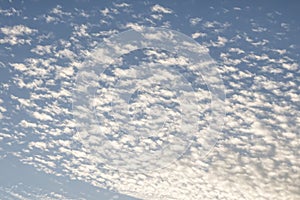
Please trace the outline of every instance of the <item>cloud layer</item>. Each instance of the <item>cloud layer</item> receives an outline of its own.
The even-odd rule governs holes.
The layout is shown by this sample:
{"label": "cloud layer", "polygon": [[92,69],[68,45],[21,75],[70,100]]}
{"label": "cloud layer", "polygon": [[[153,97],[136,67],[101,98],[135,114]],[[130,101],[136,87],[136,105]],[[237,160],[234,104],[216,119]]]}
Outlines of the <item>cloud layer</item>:
{"label": "cloud layer", "polygon": [[[292,21],[288,24],[277,11],[258,10],[254,7],[248,6],[238,8],[218,7],[208,8],[210,17],[193,13],[188,18],[175,9],[181,5],[134,5],[127,3],[113,3],[104,7],[91,9],[67,8],[63,6],[55,6],[44,13],[38,13],[33,16],[25,10],[9,9],[1,9],[0,14],[3,19],[11,17],[18,19],[0,29],[1,35],[0,42],[6,50],[0,53],[2,60],[0,67],[1,84],[0,89],[0,159],[10,154],[18,157],[21,161],[47,173],[85,181],[98,187],[114,190],[142,199],[296,199],[300,197],[299,188],[300,183],[299,126],[300,92],[299,44],[288,39],[299,29],[299,25]],[[211,55],[219,64],[218,70],[222,77],[226,90],[226,121],[218,143],[208,156],[201,151],[203,140],[201,133],[192,138],[193,142],[181,157],[163,169],[146,173],[138,171],[124,171],[107,167],[91,146],[99,143],[99,137],[75,133],[77,124],[72,115],[72,93],[76,83],[75,75],[82,69],[85,58],[95,54],[94,50],[101,41],[105,41],[110,35],[121,32],[129,28],[139,30],[146,26],[166,27],[188,34],[209,50]],[[155,140],[150,138],[137,141],[129,133],[120,138],[118,134],[119,126],[130,132],[133,127],[138,129],[137,133],[163,129],[176,130],[186,118],[182,119],[178,104],[180,95],[199,103],[199,127],[205,129],[210,115],[210,93],[205,83],[199,80],[198,91],[192,91],[187,81],[166,66],[186,64],[187,59],[152,49],[148,49],[142,52],[136,52],[126,55],[132,63],[126,63],[126,57],[117,60],[117,66],[110,66],[107,71],[98,77],[100,86],[109,86],[107,90],[103,87],[96,93],[100,98],[92,103],[103,126],[94,125],[95,130],[100,128],[109,137],[115,137],[124,144],[124,152],[131,145],[141,149],[150,147],[154,149],[165,142],[170,141],[171,135],[166,135],[165,140]],[[116,94],[125,93],[125,87],[131,84],[143,85],[140,90],[130,91],[130,108],[123,111],[122,103]],[[16,197],[17,192],[9,188],[1,188],[0,193]],[[253,12],[258,13],[258,17],[253,17],[246,26],[244,20]],[[113,161],[117,155],[112,151],[102,153]],[[189,26],[187,30],[173,19],[179,19]],[[83,105],[80,115],[85,115],[87,109],[93,109]],[[149,66],[158,64],[162,67],[147,71]],[[117,149],[119,144],[112,141],[108,146]],[[46,194],[55,199],[59,194]],[[170,88],[187,87],[176,91]],[[42,23],[47,23],[47,30],[42,27]],[[124,116],[131,117],[129,124]],[[164,85],[154,85],[158,82],[164,82]],[[89,146],[83,142],[86,136]],[[154,119],[150,124],[147,117]],[[127,70],[123,68],[127,66],[133,66]],[[136,77],[143,77],[144,82]],[[134,63],[135,56],[139,62]],[[95,52],[101,55],[106,52]],[[234,18],[238,12],[239,18]],[[141,6],[145,12],[140,11]],[[127,46],[127,50],[133,47]]]}

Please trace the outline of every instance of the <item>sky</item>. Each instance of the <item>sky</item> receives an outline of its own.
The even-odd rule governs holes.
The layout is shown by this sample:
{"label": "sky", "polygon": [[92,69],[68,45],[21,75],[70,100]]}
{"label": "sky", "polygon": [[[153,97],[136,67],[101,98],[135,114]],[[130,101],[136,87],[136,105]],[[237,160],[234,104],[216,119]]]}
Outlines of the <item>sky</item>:
{"label": "sky", "polygon": [[300,199],[300,173],[300,18],[298,1],[197,1],[193,0],[139,1],[91,1],[87,0],[65,1],[0,1],[0,199],[95,199],[100,200],[167,199]]}

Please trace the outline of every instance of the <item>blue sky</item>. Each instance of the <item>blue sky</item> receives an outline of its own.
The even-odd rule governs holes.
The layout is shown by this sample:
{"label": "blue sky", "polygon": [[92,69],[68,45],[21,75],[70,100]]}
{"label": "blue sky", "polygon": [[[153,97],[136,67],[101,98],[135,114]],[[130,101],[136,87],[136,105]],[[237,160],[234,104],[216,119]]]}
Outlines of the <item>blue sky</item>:
{"label": "blue sky", "polygon": [[[0,1],[0,197],[4,199],[214,199],[299,199],[300,173],[299,137],[300,120],[300,54],[300,18],[298,1],[170,1],[97,1],[80,0],[74,1]],[[205,59],[200,70],[191,64],[191,58],[177,52],[167,52],[153,48],[138,49],[120,44],[128,42],[119,38],[122,32],[130,30],[140,32],[148,27],[177,31],[194,40],[193,45]],[[162,44],[166,44],[172,32],[161,31],[162,35],[152,33],[142,42],[150,42],[159,38]],[[124,52],[117,60],[113,54],[104,54],[109,48],[110,52]],[[210,69],[217,74],[214,78],[204,73],[203,69]],[[226,99],[221,95],[212,100],[215,91],[226,92]],[[107,64],[105,59],[113,58],[113,64]],[[177,42],[177,48],[184,47],[185,43]],[[214,63],[207,68],[205,61]],[[215,116],[214,112],[227,113]],[[96,71],[104,67],[105,72]],[[212,85],[217,82],[216,91]],[[161,169],[161,163],[168,166]],[[108,40],[113,35],[115,41]],[[95,91],[90,90],[93,83]],[[77,94],[84,98],[78,99]]]}

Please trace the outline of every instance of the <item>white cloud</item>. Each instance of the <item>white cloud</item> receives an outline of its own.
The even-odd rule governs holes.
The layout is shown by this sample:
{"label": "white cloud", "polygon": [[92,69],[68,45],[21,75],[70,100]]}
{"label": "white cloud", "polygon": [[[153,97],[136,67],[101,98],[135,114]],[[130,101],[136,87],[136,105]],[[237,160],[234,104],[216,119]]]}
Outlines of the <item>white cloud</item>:
{"label": "white cloud", "polygon": [[73,199],[73,195],[67,194],[62,188],[61,191],[49,191],[48,188],[46,189],[42,187],[30,186],[20,182],[15,185],[9,186],[1,186],[0,189],[0,194],[3,199],[18,199],[20,200],[37,199],[51,200],[56,199]]}
{"label": "white cloud", "polygon": [[[81,66],[79,60],[89,54],[83,43],[88,42],[87,46],[101,37],[119,32],[118,30],[96,31],[92,35],[86,25],[78,25],[73,35],[74,41],[58,41],[57,44],[32,46],[30,51],[36,54],[22,62],[17,60],[9,65],[20,72],[12,78],[11,86],[31,95],[27,98],[20,98],[13,94],[9,96],[13,104],[12,113],[21,110],[27,113],[18,125],[4,113],[1,123],[10,119],[10,125],[13,129],[1,128],[0,139],[8,144],[20,143],[27,144],[32,133],[37,140],[29,142],[22,152],[14,152],[23,162],[33,165],[37,168],[56,175],[63,173],[73,178],[84,180],[98,187],[113,189],[143,199],[298,199],[299,172],[300,168],[298,152],[299,147],[297,131],[299,130],[299,86],[295,72],[299,69],[298,61],[288,57],[292,50],[287,51],[283,45],[281,49],[273,49],[267,40],[258,35],[254,37],[239,32],[232,40],[220,36],[211,44],[220,50],[220,59],[223,65],[219,67],[227,87],[227,121],[223,137],[207,157],[202,153],[199,142],[203,141],[203,137],[196,138],[189,151],[174,163],[159,172],[155,171],[148,174],[135,171],[128,172],[101,168],[105,160],[91,154],[91,149],[80,146],[82,139],[89,140],[96,152],[100,142],[97,134],[92,136],[85,133],[75,136],[76,122],[72,119],[65,119],[71,116],[70,103],[72,92],[72,78]],[[103,96],[93,102],[98,113],[110,112],[121,108],[124,101],[118,99],[117,93],[126,94],[127,87],[134,83],[143,86],[145,92],[140,94],[139,101],[131,104],[137,110],[129,111],[136,116],[141,110],[154,119],[151,124],[148,119],[140,120],[134,118],[128,124],[122,112],[113,115],[128,129],[136,126],[148,134],[154,128],[158,128],[162,119],[178,118],[181,114],[180,110],[165,110],[158,106],[149,109],[149,105],[159,102],[174,103],[181,103],[189,107],[189,104],[178,101],[173,97],[179,95],[168,87],[185,82],[174,73],[161,69],[156,72],[159,76],[151,77],[151,73],[141,72],[132,68],[128,71],[121,69],[113,70],[115,76],[127,78],[118,82],[121,89],[99,90]],[[164,145],[164,140],[155,141],[148,138],[137,143],[132,135],[127,134],[117,142],[113,142],[108,152],[102,152],[108,156],[117,157],[118,153],[114,152],[120,146],[132,153]],[[19,37],[39,33],[33,29],[21,25],[12,27],[4,26],[0,30],[5,36],[0,43],[15,44],[30,43],[30,39],[23,40]],[[184,65],[188,64],[184,57],[174,58],[150,50],[145,53],[156,63],[148,63],[148,67],[157,64],[168,66],[176,64]],[[203,23],[202,32],[194,31],[193,38],[205,36],[225,30],[230,24],[213,21]],[[99,128],[98,124],[90,127],[99,131],[117,139],[117,130],[123,128],[120,124],[102,115],[104,127]],[[194,95],[189,90],[178,94],[189,98],[195,98],[209,102],[209,90]],[[159,20],[163,13],[173,13],[170,9],[153,6],[152,10]],[[114,85],[117,78],[106,74],[101,74],[98,79]],[[144,21],[136,21],[123,26],[139,30],[143,27]],[[96,53],[98,59],[113,62],[108,52]],[[60,7],[56,7],[49,16],[66,16]],[[204,102],[200,107],[203,111],[204,119],[210,116]],[[117,14],[115,10],[108,8],[102,11],[104,15]],[[191,26],[201,22],[201,18],[191,18]],[[133,46],[125,50],[116,45],[117,52],[128,52]],[[88,107],[82,106],[81,116],[90,111]],[[163,41],[163,36],[149,34],[150,38],[158,38]],[[39,154],[35,160],[31,155],[34,151],[30,148],[37,148],[35,155]],[[59,59],[66,59],[67,66],[62,66]],[[167,83],[163,86],[153,84],[163,80]],[[179,128],[177,123],[173,123],[169,130]],[[258,31],[266,30],[255,25],[253,30]],[[134,149],[128,148],[131,144],[140,144]],[[144,79],[137,81],[132,79],[143,76]],[[127,5],[115,4],[116,7],[128,7]],[[45,41],[51,36],[39,37]],[[58,195],[52,199],[64,199]],[[230,49],[222,48],[229,43]],[[0,107],[0,111],[11,112]],[[19,133],[15,127],[23,128]],[[169,138],[161,132],[159,136]],[[116,105],[109,105],[115,99]],[[3,98],[1,105],[7,101]],[[201,127],[205,127],[205,119]],[[44,139],[52,137],[51,141]],[[173,146],[175,151],[179,146]],[[44,199],[37,195],[37,199]],[[158,163],[149,163],[155,166]]]}
{"label": "white cloud", "polygon": [[20,123],[21,126],[27,128],[32,127],[30,128],[34,128],[37,127],[36,123],[29,122],[25,120],[22,120]]}
{"label": "white cloud", "polygon": [[15,16],[15,15],[19,16],[21,13],[21,11],[19,10],[14,9],[16,8],[11,8],[7,9],[0,9],[0,14],[6,16]]}
{"label": "white cloud", "polygon": [[36,29],[32,29],[26,26],[22,25],[17,25],[15,26],[9,26],[1,27],[0,30],[3,34],[8,35],[20,36],[21,35],[30,35],[37,32],[37,30]]}
{"label": "white cloud", "polygon": [[26,71],[28,69],[25,64],[21,63],[10,63],[11,66],[17,70],[22,71]]}
{"label": "white cloud", "polygon": [[132,22],[128,23],[124,26],[127,28],[130,28],[134,30],[141,31],[143,28],[143,26],[136,23],[130,23]]}
{"label": "white cloud", "polygon": [[282,66],[283,68],[294,71],[298,69],[299,69],[299,64],[295,63],[283,63]]}
{"label": "white cloud", "polygon": [[122,8],[124,7],[128,7],[131,5],[124,2],[123,3],[119,3],[118,5],[118,3],[114,3],[114,6]]}
{"label": "white cloud", "polygon": [[151,17],[157,20],[162,20],[163,16],[162,14],[152,14]]}
{"label": "white cloud", "polygon": [[49,23],[54,22],[58,22],[59,20],[60,19],[49,15],[45,15],[44,17],[46,22]]}
{"label": "white cloud", "polygon": [[45,113],[39,112],[35,111],[37,112],[34,112],[32,113],[33,117],[34,117],[38,120],[45,121],[50,120],[50,121],[54,119],[49,115]]}
{"label": "white cloud", "polygon": [[241,10],[243,10],[239,7],[235,7],[232,9],[240,11]]}
{"label": "white cloud", "polygon": [[104,8],[106,9],[100,10],[100,13],[104,16],[109,16],[107,15],[111,12],[110,11],[108,8]]}
{"label": "white cloud", "polygon": [[218,36],[218,40],[215,42],[211,42],[212,44],[212,46],[217,47],[221,47],[225,46],[225,44],[229,41],[224,37]]}
{"label": "white cloud", "polygon": [[46,143],[42,142],[30,142],[29,146],[28,144],[29,148],[38,148],[45,151],[47,150],[47,146]]}
{"label": "white cloud", "polygon": [[244,54],[245,53],[242,49],[238,48],[231,48],[230,47],[229,52],[236,52],[238,54]]}
{"label": "white cloud", "polygon": [[286,23],[282,23],[279,25],[287,31],[291,30],[290,29],[290,25]]}
{"label": "white cloud", "polygon": [[158,4],[157,4],[155,5],[151,8],[152,13],[153,12],[155,12],[169,14],[174,12],[170,9],[162,6]]}
{"label": "white cloud", "polygon": [[37,45],[36,47],[31,49],[31,52],[33,52],[37,54],[42,56],[43,55],[47,55],[48,53],[48,56],[51,52],[53,47],[50,45]]}
{"label": "white cloud", "polygon": [[82,24],[80,25],[75,25],[74,28],[75,32],[74,34],[80,37],[88,37],[89,35],[87,32],[88,26],[86,24]]}
{"label": "white cloud", "polygon": [[200,37],[204,37],[208,35],[205,33],[199,32],[195,32],[197,33],[193,33],[192,36],[193,39],[196,39]]}
{"label": "white cloud", "polygon": [[[22,25],[17,25],[15,26],[5,26],[0,28],[0,32],[2,32],[5,36],[5,37],[0,39],[0,44],[3,44],[7,43],[11,45],[24,44],[31,44],[31,39],[27,37],[38,32],[36,29],[32,29],[26,26]],[[26,36],[25,38],[23,37]]]}
{"label": "white cloud", "polygon": [[72,14],[68,12],[64,12],[62,9],[62,6],[58,5],[49,12],[56,15],[57,15],[61,17],[65,16],[69,16]]}
{"label": "white cloud", "polygon": [[202,21],[202,19],[197,17],[195,18],[190,18],[189,21],[192,26],[194,26],[198,24],[198,23]]}

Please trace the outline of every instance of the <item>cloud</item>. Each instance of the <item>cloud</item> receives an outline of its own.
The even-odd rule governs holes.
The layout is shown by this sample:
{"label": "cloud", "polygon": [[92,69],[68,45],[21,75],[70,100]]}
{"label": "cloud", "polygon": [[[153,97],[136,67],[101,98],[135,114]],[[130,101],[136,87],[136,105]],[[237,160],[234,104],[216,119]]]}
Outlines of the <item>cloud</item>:
{"label": "cloud", "polygon": [[9,64],[17,70],[22,71],[26,71],[27,69],[26,65],[22,63],[11,63]]}
{"label": "cloud", "polygon": [[15,16],[15,15],[19,16],[21,13],[21,11],[19,10],[14,9],[16,8],[10,8],[8,9],[0,9],[0,14],[8,17],[11,16]]}
{"label": "cloud", "polygon": [[[57,33],[56,26],[49,24],[49,30],[53,31],[53,36],[43,34],[39,28],[30,28],[24,25],[3,26],[0,30],[4,37],[0,41],[7,45],[30,44],[23,54],[30,53],[23,59],[9,60],[9,68],[13,71],[11,81],[0,97],[1,125],[0,133],[1,155],[10,152],[23,162],[51,174],[83,180],[92,185],[117,191],[143,199],[291,199],[299,197],[299,143],[299,83],[298,79],[299,67],[296,52],[283,44],[275,49],[274,44],[284,37],[279,34],[278,39],[259,34],[255,35],[249,30],[264,31],[265,29],[256,23],[236,31],[233,25],[220,20],[210,21],[197,17],[185,20],[191,25],[192,38],[200,38],[214,54],[214,58],[220,64],[218,69],[226,86],[227,99],[226,104],[227,115],[224,130],[218,143],[207,157],[202,148],[204,139],[209,137],[206,130],[210,116],[210,93],[202,79],[196,83],[200,85],[196,93],[191,90],[188,83],[181,75],[169,69],[177,64],[183,74],[195,79],[195,75],[185,73],[184,67],[189,65],[187,58],[152,50],[145,50],[144,54],[149,60],[141,60],[140,65],[125,62],[125,58],[118,60],[118,64],[124,64],[123,68],[111,66],[106,72],[101,74],[89,73],[84,75],[98,81],[85,83],[100,87],[95,94],[100,97],[79,108],[78,115],[91,117],[93,134],[84,133],[76,134],[75,126],[86,121],[75,122],[72,118],[72,92],[77,71],[83,68],[82,61],[87,55],[91,55],[96,44],[103,39],[126,28],[139,30],[148,25],[145,19],[153,14],[138,13],[121,23],[123,15],[109,7],[102,12],[110,23],[116,23],[121,29],[112,29],[106,24],[82,24],[74,25],[76,21],[59,6],[46,14],[56,18],[69,16],[73,23],[67,24],[60,20],[56,21],[67,26],[74,32],[65,38]],[[176,134],[182,123],[188,125],[189,118],[179,109],[179,105],[202,119],[198,125],[201,129],[195,136],[194,141],[187,151],[164,169],[143,174],[139,171],[123,171],[102,165],[110,158],[115,166],[120,160],[119,156],[129,160],[148,158],[150,165],[158,166],[157,160],[146,154],[134,154],[159,148],[169,141],[175,141],[181,136]],[[151,133],[161,127],[162,132],[156,132],[161,139],[140,137],[140,141],[131,135],[118,132],[125,129],[136,133]],[[67,195],[43,192],[39,194],[32,193],[30,197],[57,199],[67,198]],[[13,189],[1,188],[2,196],[27,197],[21,192]],[[156,5],[148,7],[158,15],[158,20],[163,13],[176,13],[170,9]],[[114,62],[109,52],[96,52],[96,60]],[[86,19],[102,17],[98,10],[86,11]],[[120,53],[135,49],[129,45],[126,50],[114,43],[113,48]],[[115,141],[108,143],[97,135],[99,131]],[[164,40],[164,36],[151,34],[149,38]],[[101,155],[93,154],[106,145],[106,150]],[[129,99],[131,108],[127,110],[122,106]],[[114,4],[116,8],[129,7],[124,4]],[[134,84],[141,86],[136,92],[132,92]],[[172,150],[181,151],[182,147],[174,145]],[[127,153],[117,153],[121,146]],[[173,135],[163,133],[173,129]],[[197,109],[192,110],[194,103],[198,105]],[[128,99],[128,92],[135,94]],[[176,28],[173,22],[169,22],[172,28]],[[185,87],[180,90],[179,82]],[[10,47],[12,52],[17,54],[15,49]],[[134,59],[136,52],[130,52]],[[95,121],[94,114],[100,119]],[[160,121],[166,121],[163,127]],[[116,20],[111,20],[112,13]],[[90,89],[83,84],[83,89]],[[222,36],[216,35],[222,31]],[[164,108],[159,102],[164,102]],[[143,163],[146,169],[148,163]],[[193,26],[202,23],[199,27]]]}
{"label": "cloud", "polygon": [[221,47],[226,45],[224,44],[226,44],[228,40],[224,37],[218,36],[218,41],[216,42],[212,42],[212,46],[217,47]]}
{"label": "cloud", "polygon": [[35,53],[41,56],[44,55],[50,54],[52,50],[52,46],[50,45],[37,45],[36,47],[31,49],[31,52]]}
{"label": "cloud", "polygon": [[62,9],[62,6],[58,5],[57,6],[53,8],[50,12],[52,14],[58,15],[60,17],[66,16],[70,16],[72,14],[68,12],[64,12]]}
{"label": "cloud", "polygon": [[32,115],[38,120],[47,121],[48,120],[52,120],[52,117],[48,115],[45,113],[34,112]]}
{"label": "cloud", "polygon": [[170,14],[174,12],[170,9],[162,6],[158,4],[154,5],[151,9],[152,12],[157,12],[159,13]]}
{"label": "cloud", "polygon": [[130,4],[125,3],[123,2],[124,3],[121,3],[117,4],[119,3],[114,3],[114,6],[122,8],[125,7],[130,7]]}
{"label": "cloud", "polygon": [[234,7],[233,10],[237,10],[238,11],[243,10],[239,7]]}
{"label": "cloud", "polygon": [[139,31],[143,29],[143,26],[138,24],[139,23],[128,23],[124,26],[127,28],[131,28],[131,29]]}
{"label": "cloud", "polygon": [[195,18],[190,18],[189,21],[192,26],[194,26],[198,24],[198,23],[202,21],[202,18],[197,17]]}
{"label": "cloud", "polygon": [[37,30],[36,29],[32,29],[26,26],[22,25],[16,25],[14,26],[9,26],[1,27],[0,30],[3,34],[8,35],[20,36],[21,35],[30,35],[37,32]]}
{"label": "cloud", "polygon": [[[57,192],[51,191],[51,192],[47,189],[39,187],[31,186],[27,186],[22,183],[18,183],[17,185],[4,187],[2,185],[0,188],[0,194],[2,198],[7,199],[18,199],[22,200],[33,199],[43,199],[47,200],[56,199],[73,199],[73,195],[66,194],[66,192],[64,191],[55,191]],[[82,199],[84,198],[80,198],[78,199]]]}
{"label": "cloud", "polygon": [[195,32],[197,33],[193,33],[192,36],[193,39],[196,39],[200,37],[204,37],[208,35],[205,33],[199,32]]}
{"label": "cloud", "polygon": [[[15,26],[5,26],[0,28],[0,32],[2,32],[5,36],[5,37],[0,39],[0,43],[3,44],[7,43],[8,44],[12,45],[23,44],[30,44],[31,42],[31,38],[30,40],[29,35],[33,35],[33,34],[37,33],[37,31],[36,29],[32,29],[26,26],[22,25],[17,25]],[[27,38],[25,37],[25,40],[23,36],[28,36],[27,37]]]}

